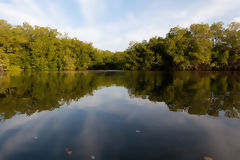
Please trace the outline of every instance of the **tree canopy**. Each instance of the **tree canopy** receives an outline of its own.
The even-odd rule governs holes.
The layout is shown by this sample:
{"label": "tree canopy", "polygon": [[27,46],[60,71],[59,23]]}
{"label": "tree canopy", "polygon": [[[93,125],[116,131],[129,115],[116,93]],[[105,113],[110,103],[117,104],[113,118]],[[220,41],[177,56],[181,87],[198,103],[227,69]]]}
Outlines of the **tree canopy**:
{"label": "tree canopy", "polygon": [[106,50],[101,50],[94,47],[92,43],[88,43],[81,41],[76,38],[71,38],[67,35],[62,34],[55,29],[47,27],[32,26],[27,23],[15,26],[9,24],[4,20],[0,20],[0,71],[11,70],[69,70],[105,69],[134,70],[223,70],[240,70],[240,23],[232,22],[226,28],[222,22],[218,22],[211,25],[207,24],[193,24],[187,28],[182,28],[178,26],[170,29],[165,38],[161,37],[153,37],[148,40],[144,40],[141,42],[130,42],[129,46],[125,51],[119,52],[113,52]]}

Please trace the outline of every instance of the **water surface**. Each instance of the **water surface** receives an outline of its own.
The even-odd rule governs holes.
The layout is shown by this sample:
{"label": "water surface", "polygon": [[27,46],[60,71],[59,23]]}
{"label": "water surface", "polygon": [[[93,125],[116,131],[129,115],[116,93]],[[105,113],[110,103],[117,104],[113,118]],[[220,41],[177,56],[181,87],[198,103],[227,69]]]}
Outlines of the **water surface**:
{"label": "water surface", "polygon": [[176,160],[202,160],[207,157],[217,160],[239,160],[240,149],[240,74],[236,72],[120,72],[92,72],[48,72],[9,74],[11,73],[0,74],[0,160],[36,160],[49,159],[53,160],[80,159],[89,160],[93,159],[100,160],[157,160],[161,159]]}

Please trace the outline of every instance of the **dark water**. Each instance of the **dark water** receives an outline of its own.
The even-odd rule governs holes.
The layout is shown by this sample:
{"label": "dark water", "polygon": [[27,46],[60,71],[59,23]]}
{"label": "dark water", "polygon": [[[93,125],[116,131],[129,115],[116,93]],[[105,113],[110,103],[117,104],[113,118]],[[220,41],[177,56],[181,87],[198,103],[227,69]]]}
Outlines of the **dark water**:
{"label": "dark water", "polygon": [[215,160],[238,160],[240,156],[240,73],[236,72],[117,72],[68,72],[62,73],[43,72],[39,73],[28,73],[14,74],[6,73],[0,75],[0,160],[66,160],[70,159],[85,160],[176,160],[202,160],[211,158]]}

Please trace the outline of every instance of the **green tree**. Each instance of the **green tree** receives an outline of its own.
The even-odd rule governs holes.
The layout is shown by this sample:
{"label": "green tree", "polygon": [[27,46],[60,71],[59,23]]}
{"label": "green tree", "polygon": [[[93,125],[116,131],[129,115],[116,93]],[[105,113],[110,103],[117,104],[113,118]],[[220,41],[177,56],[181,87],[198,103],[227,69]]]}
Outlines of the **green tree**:
{"label": "green tree", "polygon": [[128,54],[127,58],[127,62],[126,67],[132,70],[147,70],[151,69],[153,64],[155,64],[155,60],[156,58],[160,59],[160,57],[154,57],[154,52],[147,47],[147,41],[143,41],[142,43],[132,42],[131,42],[130,46],[127,51],[126,53]]}
{"label": "green tree", "polygon": [[191,38],[191,36],[190,32],[186,29],[178,27],[175,27],[174,29],[173,27],[167,35],[166,40],[166,51],[168,55],[172,57],[173,63],[176,68],[182,70],[184,70],[192,68],[191,59],[190,55],[189,54]]}
{"label": "green tree", "polygon": [[225,32],[226,32],[225,35],[226,45],[227,49],[229,52],[229,64],[230,62],[232,66],[233,64],[233,68],[237,69],[239,67],[240,53],[240,23],[234,22],[232,22],[232,23],[228,25],[228,27]]}
{"label": "green tree", "polygon": [[210,30],[210,28],[208,24],[194,24],[190,26],[190,28],[191,38],[189,56],[191,57],[191,63],[193,68],[198,70],[201,67],[210,66],[211,59],[212,55],[212,42],[213,34]]}

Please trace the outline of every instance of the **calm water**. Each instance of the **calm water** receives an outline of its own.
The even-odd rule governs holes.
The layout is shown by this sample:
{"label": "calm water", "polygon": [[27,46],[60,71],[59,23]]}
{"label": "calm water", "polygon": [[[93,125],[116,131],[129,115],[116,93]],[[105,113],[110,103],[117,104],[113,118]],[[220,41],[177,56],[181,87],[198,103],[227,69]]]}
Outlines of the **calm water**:
{"label": "calm water", "polygon": [[117,72],[66,72],[62,73],[52,72],[43,72],[39,73],[0,74],[0,160],[65,160],[69,159],[86,160],[176,160],[203,160],[209,157],[215,160],[235,160],[240,159],[240,73],[236,72]]}

